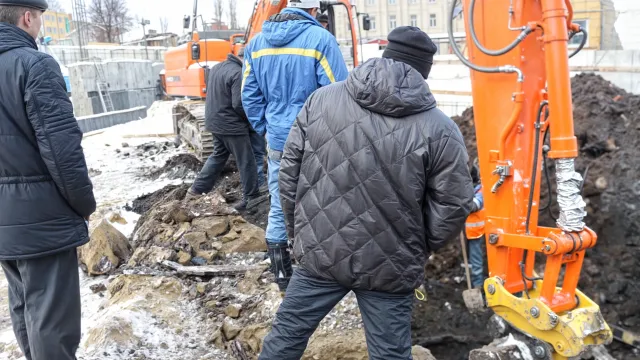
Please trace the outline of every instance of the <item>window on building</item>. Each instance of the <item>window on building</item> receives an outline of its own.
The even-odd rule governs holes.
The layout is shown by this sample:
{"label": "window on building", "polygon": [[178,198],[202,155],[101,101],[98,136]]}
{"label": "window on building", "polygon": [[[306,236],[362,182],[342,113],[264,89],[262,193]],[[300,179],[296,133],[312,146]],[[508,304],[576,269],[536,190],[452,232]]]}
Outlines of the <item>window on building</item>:
{"label": "window on building", "polygon": [[396,16],[394,15],[390,15],[389,18],[389,30],[392,30],[396,28],[397,26]]}
{"label": "window on building", "polygon": [[376,20],[374,16],[371,16],[370,19],[370,30],[375,30],[376,28]]}
{"label": "window on building", "polygon": [[428,0],[429,3],[436,3],[436,0]]}
{"label": "window on building", "polygon": [[416,27],[418,26],[417,23],[418,25],[417,19],[417,15],[411,15],[410,18],[410,26]]}
{"label": "window on building", "polygon": [[58,17],[58,21],[61,22],[63,21],[62,17]]}
{"label": "window on building", "polygon": [[[573,36],[569,41],[568,46],[571,47],[577,47],[582,42],[584,35],[583,33],[578,33]],[[588,31],[588,20],[575,20],[575,19],[572,21]],[[589,39],[587,37],[587,42],[584,47],[588,47],[588,41]]]}
{"label": "window on building", "polygon": [[430,14],[429,17],[429,26],[432,27],[436,27],[437,25],[437,21],[436,14]]}
{"label": "window on building", "polygon": [[388,3],[391,5],[395,5],[396,4],[396,0],[388,0]]}
{"label": "window on building", "polygon": [[408,0],[408,3],[411,4],[417,4],[417,0]]}
{"label": "window on building", "polygon": [[52,31],[51,27],[47,27],[47,33],[51,33]]}
{"label": "window on building", "polygon": [[375,0],[367,0],[366,4],[369,5],[375,5]]}
{"label": "window on building", "polygon": [[53,28],[53,33],[56,34],[57,34],[57,28]]}

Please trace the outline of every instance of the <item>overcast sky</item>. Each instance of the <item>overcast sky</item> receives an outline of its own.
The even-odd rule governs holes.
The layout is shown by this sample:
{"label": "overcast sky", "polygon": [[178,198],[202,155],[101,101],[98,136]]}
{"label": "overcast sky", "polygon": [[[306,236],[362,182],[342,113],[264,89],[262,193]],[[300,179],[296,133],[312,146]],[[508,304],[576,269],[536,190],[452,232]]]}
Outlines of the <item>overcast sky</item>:
{"label": "overcast sky", "polygon": [[[169,22],[169,31],[182,35],[182,20],[184,15],[192,15],[194,0],[128,0],[128,6],[132,16],[144,17],[152,23],[146,29],[160,30],[160,17],[166,17]],[[614,0],[616,10],[620,12],[616,25],[616,29],[625,48],[640,49],[640,23],[638,19],[640,15],[640,0]],[[254,4],[254,0],[237,0],[238,23],[246,26]],[[199,0],[198,5],[198,13],[204,16],[205,20],[210,20],[213,16],[213,0]],[[138,24],[125,38],[130,40],[142,37],[142,29]],[[67,12],[72,12],[71,0],[59,0]],[[226,4],[227,0],[223,0],[225,4],[225,14],[224,18],[228,23]],[[87,7],[92,0],[84,0]]]}

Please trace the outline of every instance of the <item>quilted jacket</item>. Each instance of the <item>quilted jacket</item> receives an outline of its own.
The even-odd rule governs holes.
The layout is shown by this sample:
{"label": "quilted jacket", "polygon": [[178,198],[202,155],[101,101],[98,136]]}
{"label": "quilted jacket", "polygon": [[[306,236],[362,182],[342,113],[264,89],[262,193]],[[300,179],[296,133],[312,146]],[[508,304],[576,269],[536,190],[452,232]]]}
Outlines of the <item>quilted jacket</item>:
{"label": "quilted jacket", "polygon": [[72,107],[59,66],[51,56],[37,50],[36,42],[24,31],[12,25],[0,23],[0,110],[0,260],[26,259],[43,256],[82,245],[88,241],[88,228],[83,218],[89,216],[95,210],[96,204],[81,145],[82,134],[74,117]]}
{"label": "quilted jacket", "polygon": [[280,192],[289,236],[293,241],[294,256],[306,270],[319,277],[336,281],[345,287],[403,294],[416,288],[423,282],[425,263],[430,253],[440,248],[459,234],[471,209],[474,191],[468,167],[468,157],[461,133],[453,121],[436,108],[436,102],[422,76],[408,65],[388,59],[371,59],[351,73],[346,81],[318,89],[307,101],[293,126],[285,146],[279,177]]}

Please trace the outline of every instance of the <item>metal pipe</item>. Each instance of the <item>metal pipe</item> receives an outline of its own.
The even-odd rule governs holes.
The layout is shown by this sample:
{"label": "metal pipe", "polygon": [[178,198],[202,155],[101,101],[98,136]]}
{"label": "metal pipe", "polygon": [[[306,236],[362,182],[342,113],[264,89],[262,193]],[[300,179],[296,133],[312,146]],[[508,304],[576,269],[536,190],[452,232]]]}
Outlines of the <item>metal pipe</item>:
{"label": "metal pipe", "polygon": [[501,49],[495,50],[491,50],[484,47],[480,42],[475,32],[474,14],[475,4],[475,0],[471,0],[469,7],[468,15],[469,31],[473,42],[479,50],[485,54],[492,56],[499,56],[503,55],[507,53],[513,49],[523,41],[529,34],[533,32],[532,28],[526,25],[518,36],[512,43]]}

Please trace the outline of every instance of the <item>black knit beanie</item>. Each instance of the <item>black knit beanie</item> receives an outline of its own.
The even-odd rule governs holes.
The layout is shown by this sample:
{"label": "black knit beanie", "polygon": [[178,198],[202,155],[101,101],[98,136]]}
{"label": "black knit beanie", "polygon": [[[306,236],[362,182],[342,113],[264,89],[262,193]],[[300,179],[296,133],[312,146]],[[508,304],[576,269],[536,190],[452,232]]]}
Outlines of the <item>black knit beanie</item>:
{"label": "black knit beanie", "polygon": [[403,26],[395,29],[389,33],[388,38],[389,43],[383,53],[382,57],[391,59],[408,64],[421,73],[426,80],[433,64],[433,57],[437,50],[436,46],[427,34],[418,28],[409,26]]}

